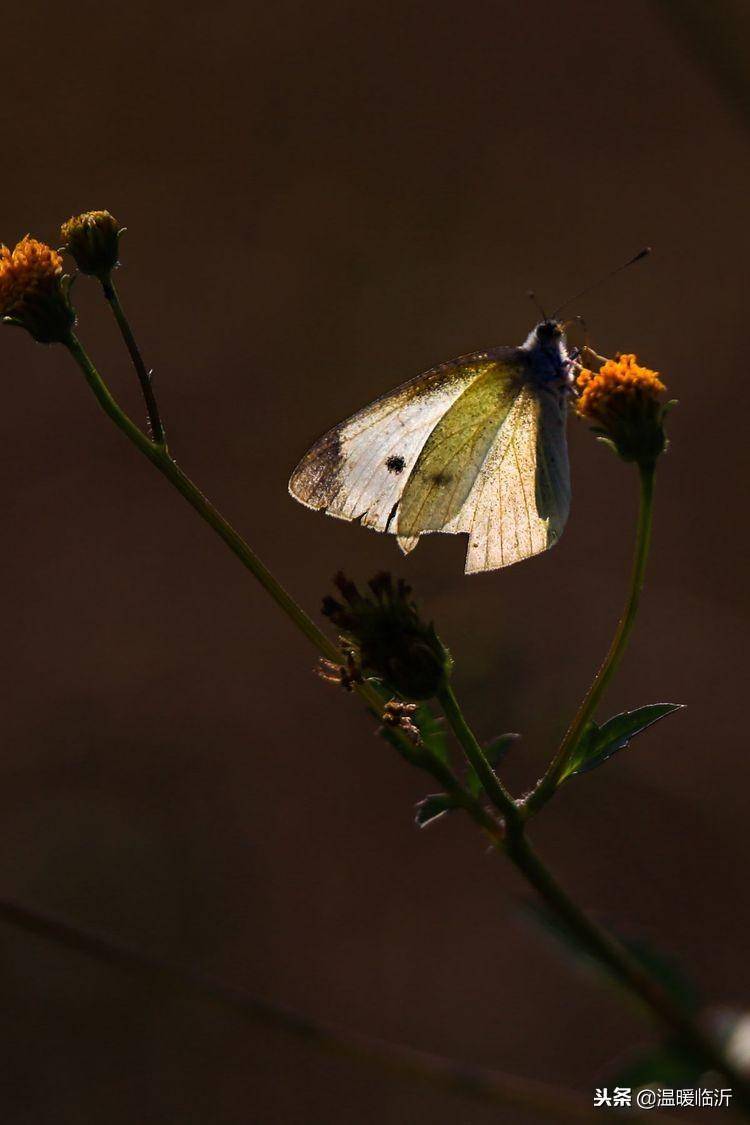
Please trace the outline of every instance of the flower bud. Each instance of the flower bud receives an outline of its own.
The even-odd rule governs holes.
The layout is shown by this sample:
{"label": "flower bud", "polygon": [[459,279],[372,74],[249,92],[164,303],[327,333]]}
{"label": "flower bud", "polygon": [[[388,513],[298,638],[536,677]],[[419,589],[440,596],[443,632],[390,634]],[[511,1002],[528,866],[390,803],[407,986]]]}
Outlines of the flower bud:
{"label": "flower bud", "polygon": [[389,573],[380,573],[369,582],[370,594],[362,596],[353,582],[340,573],[333,579],[344,603],[327,596],[323,602],[323,612],[343,633],[347,641],[356,646],[362,671],[380,679],[388,687],[406,699],[423,700],[431,698],[445,685],[452,663],[449,653],[438,637],[433,625],[422,622],[414,603],[410,598],[411,590],[401,579],[395,583]]}
{"label": "flower bud", "polygon": [[25,328],[39,342],[48,344],[68,341],[77,317],[68,297],[71,278],[62,272],[62,259],[59,253],[47,245],[26,235],[12,250],[5,245],[0,246],[0,315],[4,322]]}
{"label": "flower bud", "polygon": [[61,226],[61,237],[64,243],[64,247],[73,257],[80,272],[104,280],[118,266],[119,242],[120,236],[123,232],[115,218],[107,211],[90,211],[71,218]]}
{"label": "flower bud", "polygon": [[664,419],[669,404],[662,403],[660,396],[666,389],[657,372],[638,365],[634,354],[618,354],[614,360],[605,359],[597,373],[583,368],[575,381],[579,394],[576,403],[576,411],[581,417],[594,422],[593,431],[611,445],[625,461],[636,462],[643,467],[652,465],[667,446]]}

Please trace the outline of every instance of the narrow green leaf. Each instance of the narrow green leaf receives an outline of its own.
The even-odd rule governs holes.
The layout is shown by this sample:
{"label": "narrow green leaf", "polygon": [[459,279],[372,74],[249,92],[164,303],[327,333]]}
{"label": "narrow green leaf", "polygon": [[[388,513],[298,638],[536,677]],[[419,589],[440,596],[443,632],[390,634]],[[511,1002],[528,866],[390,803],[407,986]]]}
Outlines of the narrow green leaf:
{"label": "narrow green leaf", "polygon": [[561,780],[592,770],[605,762],[617,752],[627,747],[631,739],[665,716],[685,706],[680,704],[661,703],[641,707],[633,711],[625,712],[613,717],[600,727],[592,722],[585,730],[567,766]]}
{"label": "narrow green leaf", "polygon": [[452,797],[444,793],[429,795],[417,804],[416,809],[415,821],[418,827],[422,828],[433,822],[449,811],[457,807],[456,803]]}

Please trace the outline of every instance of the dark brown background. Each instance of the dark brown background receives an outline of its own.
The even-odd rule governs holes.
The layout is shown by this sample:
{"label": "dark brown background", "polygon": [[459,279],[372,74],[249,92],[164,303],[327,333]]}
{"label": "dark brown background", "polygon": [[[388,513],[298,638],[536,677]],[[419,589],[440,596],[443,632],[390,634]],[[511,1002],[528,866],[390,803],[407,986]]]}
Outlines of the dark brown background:
{"label": "dark brown background", "polygon": [[[462,576],[463,540],[431,537],[405,562],[388,539],[310,513],[287,498],[286,479],[297,458],[324,428],[406,377],[465,350],[522,340],[533,319],[526,288],[553,304],[649,241],[653,258],[580,302],[600,351],[631,350],[662,371],[681,404],[671,423],[674,446],[659,472],[654,556],[635,643],[609,696],[608,711],[666,698],[690,705],[608,768],[570,785],[537,825],[541,849],[583,903],[682,956],[712,1002],[748,1004],[747,660],[746,299],[748,160],[742,116],[683,41],[648,3],[302,3],[149,5],[32,5],[3,17],[2,239],[33,233],[54,241],[58,222],[79,209],[109,207],[127,227],[119,286],[157,380],[175,455],[311,610],[340,565],[361,579],[385,565],[408,577],[455,653],[457,687],[482,737],[513,728],[525,734],[506,775],[519,790],[535,778],[604,648],[623,598],[635,502],[635,476],[573,422],[570,431],[575,506],[564,540],[549,556],[480,578]],[[375,737],[359,705],[312,677],[313,652],[196,517],[103,418],[66,354],[2,331],[2,442],[5,735],[0,784],[0,891],[344,1025],[583,1091],[588,1097],[612,1058],[650,1035],[612,996],[572,971],[518,913],[524,887],[460,818],[419,834],[411,806],[430,788]],[[206,1002],[152,987],[1,927],[2,1120],[16,1125],[114,1122],[285,1123],[517,1122],[522,1115],[439,1095],[257,1030]],[[141,418],[133,377],[93,285],[76,284],[81,334],[126,404]]]}

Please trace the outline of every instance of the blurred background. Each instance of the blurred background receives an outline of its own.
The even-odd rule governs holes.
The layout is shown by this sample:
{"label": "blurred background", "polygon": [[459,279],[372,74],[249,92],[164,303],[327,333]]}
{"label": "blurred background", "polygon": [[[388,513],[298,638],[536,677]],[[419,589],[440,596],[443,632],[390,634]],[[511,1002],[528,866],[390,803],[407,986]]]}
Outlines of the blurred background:
{"label": "blurred background", "polygon": [[[649,243],[654,255],[578,303],[598,351],[630,350],[663,374],[680,405],[671,418],[672,449],[659,468],[653,556],[636,636],[601,715],[663,699],[689,705],[603,769],[569,784],[535,826],[538,847],[579,901],[602,917],[680,957],[711,1004],[750,1004],[747,796],[747,425],[745,417],[749,165],[743,71],[749,9],[737,4],[451,3],[138,3],[110,8],[84,0],[72,11],[44,2],[4,13],[2,240],[12,243],[27,231],[56,243],[59,221],[86,208],[109,208],[127,228],[117,285],[151,366],[174,455],[312,612],[340,566],[360,580],[385,567],[407,578],[457,658],[456,687],[480,736],[523,732],[504,774],[518,792],[535,781],[605,649],[624,598],[636,502],[636,476],[571,420],[573,515],[553,552],[506,571],[465,579],[463,537],[430,537],[406,560],[388,538],[308,512],[286,495],[289,471],[321,431],[409,376],[465,351],[522,340],[536,317],[525,290],[552,306]],[[460,817],[418,832],[412,806],[431,786],[377,737],[358,703],[313,676],[314,654],[216,538],[105,420],[66,353],[2,331],[2,459],[5,733],[0,769],[0,893],[345,1026],[590,1094],[617,1058],[654,1037],[637,1015],[572,968],[522,914],[525,886]],[[0,1002],[5,1015],[0,1113],[9,1125],[92,1123],[467,1123],[550,1120],[431,1091],[257,1028],[195,995],[157,987],[0,924]],[[76,283],[81,337],[134,417],[143,417],[134,376],[94,284]]]}

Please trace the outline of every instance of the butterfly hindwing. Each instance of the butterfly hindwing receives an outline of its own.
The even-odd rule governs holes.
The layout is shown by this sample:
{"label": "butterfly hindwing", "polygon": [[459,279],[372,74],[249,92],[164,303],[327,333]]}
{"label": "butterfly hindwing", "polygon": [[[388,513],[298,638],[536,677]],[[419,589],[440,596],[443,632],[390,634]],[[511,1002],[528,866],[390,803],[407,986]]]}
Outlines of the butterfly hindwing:
{"label": "butterfly hindwing", "polygon": [[565,400],[555,393],[526,386],[516,398],[498,434],[466,502],[448,530],[468,532],[469,537],[465,573],[474,573],[506,566],[544,551],[554,544],[562,532],[569,511],[570,491],[565,426]]}

